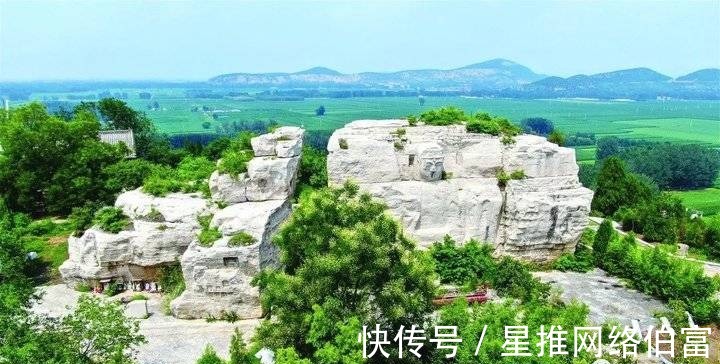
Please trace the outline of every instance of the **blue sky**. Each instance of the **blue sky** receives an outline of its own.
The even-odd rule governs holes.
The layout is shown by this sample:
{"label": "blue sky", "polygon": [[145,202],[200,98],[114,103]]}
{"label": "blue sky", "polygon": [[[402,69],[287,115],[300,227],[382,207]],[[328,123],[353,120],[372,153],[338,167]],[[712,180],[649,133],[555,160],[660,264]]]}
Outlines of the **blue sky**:
{"label": "blue sky", "polygon": [[315,66],[325,66],[344,72],[383,71],[424,68],[453,68],[494,58],[506,58],[527,66],[539,73],[564,76],[646,66],[671,76],[678,76],[701,68],[720,67],[720,0],[696,1],[520,1],[490,2],[468,1],[355,1],[341,2],[309,1],[267,2],[207,1],[21,1],[0,0],[0,80],[72,79],[149,79],[202,80],[221,73],[244,72],[298,71]]}

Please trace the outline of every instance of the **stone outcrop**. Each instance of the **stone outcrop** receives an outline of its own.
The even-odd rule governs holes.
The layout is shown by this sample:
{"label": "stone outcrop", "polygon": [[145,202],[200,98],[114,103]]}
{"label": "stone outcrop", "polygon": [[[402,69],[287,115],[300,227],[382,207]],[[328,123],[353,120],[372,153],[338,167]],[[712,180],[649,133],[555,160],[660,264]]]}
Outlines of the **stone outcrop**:
{"label": "stone outcrop", "polygon": [[112,234],[95,227],[89,229],[80,237],[71,236],[68,240],[69,259],[62,264],[59,269],[64,280],[72,284],[83,282],[96,282],[109,279],[119,279],[125,282],[136,280],[155,280],[157,266],[175,262],[180,258],[200,230],[197,220],[198,215],[212,213],[215,209],[213,205],[198,194],[173,193],[163,197],[155,197],[144,193],[139,189],[122,193],[116,200],[116,206],[132,219],[131,229]]}
{"label": "stone outcrop", "polygon": [[[170,304],[174,315],[181,318],[221,318],[226,315],[233,315],[240,318],[252,318],[261,316],[258,289],[251,285],[252,278],[266,267],[278,266],[278,250],[271,242],[271,237],[282,222],[289,216],[291,209],[289,200],[294,191],[303,135],[302,129],[282,126],[271,133],[252,138],[251,142],[255,156],[248,164],[247,172],[235,177],[215,171],[210,179],[210,187],[212,199],[227,205],[215,213],[209,227],[218,229],[223,237],[208,246],[203,246],[195,239],[182,256],[181,263],[186,286],[185,291]],[[248,245],[233,245],[232,240],[238,233],[252,237],[252,243]]]}
{"label": "stone outcrop", "polygon": [[[118,196],[115,204],[132,220],[131,228],[114,234],[92,227],[80,237],[69,237],[69,259],[61,265],[60,270],[64,280],[71,286],[83,281],[94,286],[111,280],[124,283],[129,287],[139,281],[156,282],[159,267],[180,261],[187,289],[171,303],[171,309],[176,316],[183,318],[222,318],[224,314],[241,318],[260,317],[259,291],[250,284],[254,276],[264,268],[278,265],[278,251],[271,241],[271,236],[291,212],[290,199],[294,192],[304,130],[294,127],[281,127],[270,133],[256,137],[251,140],[255,157],[247,163],[247,172],[235,177],[215,171],[208,181],[211,192],[211,201],[198,194],[173,193],[163,197],[156,197],[143,193],[141,189],[125,192]],[[197,217],[213,215],[209,227],[218,229],[223,237],[208,246],[200,245],[197,235],[203,230]],[[244,234],[243,244],[233,244],[233,236]]]}
{"label": "stone outcrop", "polygon": [[[514,137],[514,143],[503,145],[501,138],[485,134],[467,133],[463,125],[410,127],[405,120],[362,120],[350,123],[333,133],[328,144],[328,172],[330,183],[336,185],[350,179],[375,196],[384,199],[393,214],[400,219],[408,233],[416,238],[421,246],[426,247],[448,234],[460,243],[473,239],[495,244],[497,254],[508,254],[528,260],[541,262],[549,260],[573,249],[587,222],[593,192],[581,186],[577,176],[578,169],[573,149],[560,147],[539,136],[523,135]],[[501,172],[523,171],[525,178],[508,181],[503,187],[496,177]]]}

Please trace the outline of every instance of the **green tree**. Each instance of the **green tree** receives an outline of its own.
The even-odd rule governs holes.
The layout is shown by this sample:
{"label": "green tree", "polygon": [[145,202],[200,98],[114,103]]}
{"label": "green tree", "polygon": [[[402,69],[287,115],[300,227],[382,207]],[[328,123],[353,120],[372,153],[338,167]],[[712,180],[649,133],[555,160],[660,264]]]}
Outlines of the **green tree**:
{"label": "green tree", "polygon": [[253,355],[249,353],[243,340],[242,334],[237,327],[235,330],[230,342],[230,346],[229,351],[230,356],[228,364],[250,364],[255,362]]}
{"label": "green tree", "polygon": [[327,155],[322,151],[309,146],[303,146],[302,154],[298,171],[298,181],[299,185],[297,189],[298,196],[303,189],[308,188],[319,189],[327,186],[328,182],[327,167]]}
{"label": "green tree", "polygon": [[256,281],[260,288],[263,307],[274,319],[262,322],[255,337],[261,345],[275,349],[292,348],[303,358],[313,358],[326,343],[334,343],[344,330],[336,325],[313,326],[313,318],[320,309],[325,323],[337,323],[353,317],[363,324],[397,329],[401,325],[423,325],[427,322],[435,289],[432,266],[426,255],[416,250],[414,244],[404,236],[398,223],[385,213],[386,206],[365,194],[359,194],[357,185],[347,184],[341,189],[326,188],[304,195],[291,217],[274,238],[274,242],[281,250],[282,271],[272,270],[262,272]]}
{"label": "green tree", "polygon": [[595,257],[596,263],[599,264],[601,263],[607,250],[608,245],[613,238],[614,234],[614,229],[612,225],[612,221],[606,218],[600,225],[596,234],[593,243],[593,250]]}
{"label": "green tree", "polygon": [[203,353],[197,361],[196,364],[226,364],[217,354],[215,350],[212,346],[208,344],[204,349]]}
{"label": "green tree", "polygon": [[[105,153],[98,159],[88,156],[88,160],[76,161],[77,153],[87,156],[90,149],[97,149],[95,144],[88,145],[98,141],[99,123],[91,113],[85,112],[75,113],[73,119],[68,122],[49,115],[44,106],[38,103],[32,103],[13,110],[10,120],[0,124],[0,140],[3,150],[0,160],[0,192],[12,210],[40,214],[47,212],[47,192],[55,188],[72,186],[54,186],[53,179],[58,183],[67,183],[73,176],[84,177],[93,176],[101,167],[109,161]],[[82,180],[79,184],[87,184],[88,180]],[[76,164],[72,167],[68,165],[72,162]],[[85,201],[76,201],[79,205]],[[60,175],[55,177],[60,170]],[[78,152],[86,148],[84,152]]]}
{"label": "green tree", "polygon": [[139,334],[139,322],[135,320],[126,320],[122,306],[118,303],[87,295],[82,295],[79,300],[76,310],[61,320],[61,331],[66,337],[70,350],[76,353],[82,358],[86,358],[87,362],[98,363],[127,363],[131,361],[135,353],[135,346],[145,342],[145,338]]}
{"label": "green tree", "polygon": [[596,179],[596,190],[593,200],[591,204],[592,210],[600,212],[606,216],[610,216],[623,206],[632,206],[638,203],[650,200],[655,193],[652,185],[638,176],[627,171],[627,167],[623,161],[616,157],[610,157],[604,161]]}

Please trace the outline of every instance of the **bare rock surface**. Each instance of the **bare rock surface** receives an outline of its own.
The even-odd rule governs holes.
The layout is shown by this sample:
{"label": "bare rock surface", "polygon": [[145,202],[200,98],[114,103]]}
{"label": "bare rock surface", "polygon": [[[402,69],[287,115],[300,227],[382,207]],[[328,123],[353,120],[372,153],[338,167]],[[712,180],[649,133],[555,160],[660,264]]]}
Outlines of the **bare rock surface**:
{"label": "bare rock surface", "polygon": [[[508,254],[527,260],[541,262],[552,260],[564,252],[573,250],[586,224],[593,192],[579,184],[578,170],[573,149],[560,147],[539,136],[527,135],[516,136],[512,144],[503,144],[500,137],[466,132],[464,125],[410,127],[405,120],[358,120],[335,131],[328,141],[328,172],[330,185],[339,185],[350,179],[376,197],[384,199],[393,214],[401,220],[407,232],[418,240],[421,247],[426,247],[447,233],[459,243],[474,239],[495,244],[497,254]],[[525,178],[509,181],[506,186],[500,186],[496,177],[501,170],[507,174],[522,171]]]}
{"label": "bare rock surface", "polygon": [[600,325],[611,320],[616,321],[623,325],[631,325],[634,319],[638,319],[643,330],[652,325],[657,326],[657,321],[654,317],[654,313],[666,309],[665,305],[660,301],[650,296],[627,287],[619,278],[608,275],[600,269],[595,269],[587,273],[553,271],[549,272],[533,272],[534,276],[545,282],[562,289],[561,298],[565,301],[576,299],[588,305],[590,312],[589,317],[593,324]]}

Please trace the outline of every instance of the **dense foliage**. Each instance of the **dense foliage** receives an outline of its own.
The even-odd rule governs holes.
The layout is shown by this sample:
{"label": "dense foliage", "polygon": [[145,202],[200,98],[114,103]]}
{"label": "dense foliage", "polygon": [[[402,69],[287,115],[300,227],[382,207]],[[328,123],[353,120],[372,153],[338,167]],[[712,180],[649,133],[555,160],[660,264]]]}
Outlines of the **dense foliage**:
{"label": "dense foliage", "polygon": [[323,188],[328,185],[327,162],[327,156],[325,152],[309,146],[304,146],[302,152],[301,158],[298,170],[298,184],[296,190],[296,195],[300,195],[305,190],[310,188],[315,189]]}
{"label": "dense foliage", "polygon": [[139,328],[138,323],[125,318],[123,308],[117,303],[86,296],[81,298],[74,312],[60,319],[54,319],[29,313],[29,307],[34,298],[32,277],[34,261],[26,259],[27,251],[19,244],[20,236],[28,231],[29,226],[27,218],[20,214],[10,213],[0,201],[0,303],[0,361],[11,363],[82,363],[86,364],[127,363],[134,357],[136,346],[144,342],[144,338],[138,334]]}
{"label": "dense foliage", "polygon": [[[683,302],[698,323],[719,322],[720,302],[714,296],[718,289],[718,282],[706,276],[703,269],[699,264],[674,257],[664,252],[658,247],[651,249],[638,246],[633,235],[629,234],[623,237],[613,234],[602,254],[596,257],[597,264],[611,274],[627,279],[631,282],[634,287],[643,292],[665,300],[677,300]],[[594,250],[597,255],[599,250]]]}
{"label": "dense foliage", "polygon": [[43,106],[36,102],[13,110],[10,119],[0,124],[0,144],[3,150],[0,160],[0,195],[4,197],[12,210],[36,214],[53,213],[67,213],[80,202],[91,200],[106,202],[112,195],[105,192],[102,174],[104,168],[122,159],[125,152],[124,148],[101,143],[98,138],[99,123],[92,114],[85,112],[77,113],[69,122],[48,114]]}
{"label": "dense foliage", "polygon": [[217,169],[222,173],[227,173],[235,177],[247,171],[247,163],[252,159],[254,155],[250,141],[254,134],[248,132],[244,132],[239,134],[230,142],[228,146],[222,154],[222,159]]}
{"label": "dense foliage", "polygon": [[625,163],[617,157],[609,157],[603,163],[597,177],[595,194],[593,198],[591,206],[592,210],[608,216],[613,214],[623,206],[632,206],[650,200],[656,192],[656,189],[649,183],[637,175],[629,172]]}
{"label": "dense foliage", "polygon": [[655,143],[622,139],[615,137],[598,139],[598,147],[596,153],[598,160],[613,156],[619,157],[625,161],[633,172],[647,176],[663,189],[687,189],[707,187],[712,186],[720,170],[720,152],[706,146],[687,144]]}
{"label": "dense foliage", "polygon": [[461,246],[457,245],[455,241],[446,235],[442,242],[435,242],[430,250],[430,254],[434,261],[435,269],[442,283],[448,283],[465,286],[471,289],[483,284],[493,287],[500,296],[517,298],[525,302],[544,299],[549,291],[549,286],[532,277],[528,266],[510,257],[504,257],[499,260],[495,260],[492,255],[494,248],[488,244],[481,244],[476,241],[472,240]]}
{"label": "dense foliage", "polygon": [[123,213],[122,209],[113,207],[106,207],[99,210],[95,215],[93,222],[95,224],[102,230],[115,234],[129,227],[131,223],[128,217]]}
{"label": "dense foliage", "polygon": [[207,180],[215,169],[215,164],[206,158],[201,156],[199,157],[187,156],[180,162],[176,168],[172,168],[165,166],[160,166],[153,169],[144,181],[143,187],[143,191],[154,196],[163,196],[169,193],[176,192],[201,192],[207,195],[209,191]]}
{"label": "dense foliage", "polygon": [[335,189],[326,188],[303,195],[289,220],[274,237],[274,243],[280,248],[283,270],[264,271],[257,279],[264,308],[273,319],[262,322],[256,337],[260,345],[275,349],[287,348],[289,356],[293,352],[300,357],[311,358],[313,363],[355,362],[360,349],[356,342],[361,323],[372,326],[376,324],[393,329],[414,324],[424,326],[431,311],[431,300],[435,292],[432,266],[426,255],[416,250],[413,243],[404,236],[398,223],[385,213],[385,205],[371,199],[370,195],[358,193],[358,187],[347,183],[343,188]]}

